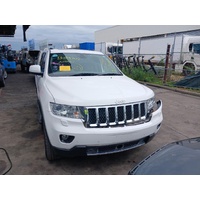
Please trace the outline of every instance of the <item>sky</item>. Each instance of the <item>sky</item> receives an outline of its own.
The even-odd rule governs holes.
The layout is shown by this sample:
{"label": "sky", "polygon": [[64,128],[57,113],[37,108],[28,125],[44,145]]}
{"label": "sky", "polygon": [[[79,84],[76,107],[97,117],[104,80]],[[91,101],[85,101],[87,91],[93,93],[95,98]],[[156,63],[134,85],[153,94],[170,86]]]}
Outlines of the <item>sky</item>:
{"label": "sky", "polygon": [[14,37],[0,37],[0,44],[4,44],[6,45],[11,44],[13,50],[20,50],[22,46],[23,47],[28,47],[28,41],[30,40],[34,40],[35,44],[35,49],[39,49],[39,44],[42,42],[46,41],[51,44],[52,44],[54,48],[63,48],[63,44],[78,45],[79,43],[88,42],[94,42],[94,39],[95,31],[103,29],[110,27],[110,25],[32,25],[27,29],[26,33],[26,37],[27,41],[25,43],[23,40],[23,36],[22,25],[17,25],[16,28]]}
{"label": "sky", "polygon": [[[142,4],[141,1],[136,1],[124,0],[121,2],[102,0],[100,2],[89,0],[75,0],[71,1],[57,0],[47,5],[46,1],[35,0],[33,4],[32,0],[28,6],[23,7],[25,1],[19,0],[17,1],[3,1],[1,5],[2,8],[9,8],[9,15],[8,13],[8,9],[1,9],[1,16],[7,16],[2,18],[1,19],[0,24],[7,25],[19,24],[16,29],[15,36],[12,38],[4,38],[0,37],[0,44],[11,44],[13,50],[21,49],[22,46],[27,46],[28,42],[23,42],[22,25],[31,25],[26,33],[27,41],[34,39],[37,49],[39,43],[43,40],[48,40],[57,48],[61,48],[65,44],[78,44],[84,42],[94,42],[94,32],[101,29],[116,25],[170,25],[174,24],[183,25],[199,25],[199,6],[193,6],[192,9],[188,10],[188,4],[181,4],[181,9],[176,9],[179,7],[179,3],[176,4],[174,0],[168,0],[167,4],[158,0],[144,0]],[[189,5],[196,5],[191,3],[198,0],[191,0]],[[187,14],[189,10],[190,12],[189,16],[184,14],[183,9]]]}

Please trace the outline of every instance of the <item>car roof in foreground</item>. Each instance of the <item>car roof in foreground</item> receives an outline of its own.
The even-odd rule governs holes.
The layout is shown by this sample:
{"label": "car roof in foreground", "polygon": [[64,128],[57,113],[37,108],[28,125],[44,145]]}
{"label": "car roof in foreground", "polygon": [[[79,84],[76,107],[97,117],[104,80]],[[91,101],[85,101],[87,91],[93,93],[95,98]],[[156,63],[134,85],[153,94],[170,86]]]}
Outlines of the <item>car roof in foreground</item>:
{"label": "car roof in foreground", "polygon": [[73,49],[51,49],[51,53],[75,53],[86,54],[90,54],[103,55],[103,53],[102,52],[87,50]]}
{"label": "car roof in foreground", "polygon": [[176,142],[171,143],[161,148],[156,151],[139,163],[139,164],[129,171],[128,175],[200,175],[200,137],[196,138],[195,138],[183,140]]}

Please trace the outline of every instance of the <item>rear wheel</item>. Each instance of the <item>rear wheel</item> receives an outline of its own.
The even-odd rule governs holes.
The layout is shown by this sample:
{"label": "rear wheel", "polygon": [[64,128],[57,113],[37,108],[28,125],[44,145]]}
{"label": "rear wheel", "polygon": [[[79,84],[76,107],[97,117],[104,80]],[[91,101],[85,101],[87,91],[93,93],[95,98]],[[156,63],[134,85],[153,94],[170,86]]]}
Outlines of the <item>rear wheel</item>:
{"label": "rear wheel", "polygon": [[44,121],[43,124],[44,137],[45,153],[47,160],[52,161],[59,158],[55,153],[53,148],[49,140],[45,124],[44,125]]}
{"label": "rear wheel", "polygon": [[195,66],[191,63],[186,63],[183,67],[183,74],[184,76],[188,76],[194,74],[195,72]]}

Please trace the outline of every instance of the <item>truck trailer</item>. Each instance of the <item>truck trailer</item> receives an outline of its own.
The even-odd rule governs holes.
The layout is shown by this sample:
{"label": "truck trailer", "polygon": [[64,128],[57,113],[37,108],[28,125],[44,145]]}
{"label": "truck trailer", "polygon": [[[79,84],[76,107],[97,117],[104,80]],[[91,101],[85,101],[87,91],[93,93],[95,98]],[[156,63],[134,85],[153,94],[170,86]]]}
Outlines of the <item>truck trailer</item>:
{"label": "truck trailer", "polygon": [[170,46],[170,63],[173,68],[177,71],[182,71],[187,68],[187,69],[190,68],[192,70],[200,70],[200,36],[196,36],[179,34],[171,34],[167,35],[157,36],[144,37],[132,39],[128,39],[123,41],[123,52],[124,56],[129,56],[135,54],[139,56],[144,56],[144,59],[147,60],[151,57],[154,56],[154,63],[158,63],[162,61],[164,61],[166,55],[167,47],[169,44]]}

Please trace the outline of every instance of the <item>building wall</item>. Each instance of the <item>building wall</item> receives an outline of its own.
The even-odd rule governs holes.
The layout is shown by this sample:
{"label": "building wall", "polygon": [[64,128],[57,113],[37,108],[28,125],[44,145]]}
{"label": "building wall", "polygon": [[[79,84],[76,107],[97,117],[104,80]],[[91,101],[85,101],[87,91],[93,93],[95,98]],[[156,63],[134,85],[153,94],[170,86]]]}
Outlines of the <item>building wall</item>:
{"label": "building wall", "polygon": [[180,32],[184,32],[188,31],[199,30],[200,32],[200,25],[117,25],[119,26],[114,26],[109,28],[100,30],[95,32],[95,43],[102,42],[118,42],[124,39],[131,38],[136,38],[150,36],[165,34],[169,33]]}

